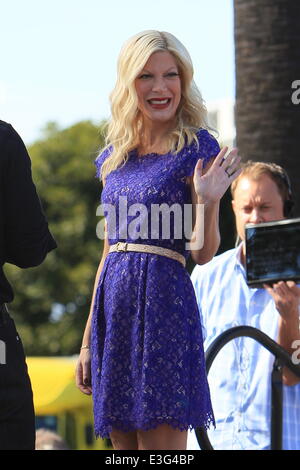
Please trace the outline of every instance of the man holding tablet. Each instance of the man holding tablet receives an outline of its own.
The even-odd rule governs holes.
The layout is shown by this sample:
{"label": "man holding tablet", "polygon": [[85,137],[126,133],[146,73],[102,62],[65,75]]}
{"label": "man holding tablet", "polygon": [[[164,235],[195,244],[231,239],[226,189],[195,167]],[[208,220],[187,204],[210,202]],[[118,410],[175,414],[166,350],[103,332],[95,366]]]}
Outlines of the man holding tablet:
{"label": "man holding tablet", "polygon": [[[288,176],[280,166],[271,163],[249,162],[243,166],[243,171],[232,185],[232,205],[235,217],[238,236],[241,242],[237,247],[217,256],[204,266],[197,265],[192,274],[192,280],[196,293],[202,322],[205,350],[223,332],[235,326],[246,325],[259,329],[281,345],[291,356],[295,351],[294,346],[300,338],[299,326],[300,289],[293,280],[286,281],[282,280],[260,288],[251,288],[246,282],[245,224],[258,224],[286,219],[290,216],[292,205],[292,194]],[[270,448],[271,400],[271,374],[275,357],[253,339],[244,337],[233,340],[222,349],[216,358],[209,372],[209,381],[214,412],[216,420],[216,430],[209,432],[209,438],[214,449],[261,450]],[[283,405],[283,449],[300,449],[300,379],[286,369],[283,369],[284,398]],[[196,440],[191,433],[188,442],[188,448],[196,448]]]}

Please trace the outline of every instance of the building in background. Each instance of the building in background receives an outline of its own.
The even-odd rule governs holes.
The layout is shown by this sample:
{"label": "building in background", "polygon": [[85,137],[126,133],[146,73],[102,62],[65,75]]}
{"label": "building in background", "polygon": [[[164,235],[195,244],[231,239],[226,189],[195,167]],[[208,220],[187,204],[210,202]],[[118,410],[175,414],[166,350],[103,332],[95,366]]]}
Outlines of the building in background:
{"label": "building in background", "polygon": [[235,147],[236,136],[235,119],[234,115],[235,103],[233,99],[229,98],[226,98],[221,100],[209,102],[206,105],[208,112],[208,119],[209,125],[213,128],[217,130],[218,134],[216,137],[221,146],[228,146],[230,150],[234,145]]}

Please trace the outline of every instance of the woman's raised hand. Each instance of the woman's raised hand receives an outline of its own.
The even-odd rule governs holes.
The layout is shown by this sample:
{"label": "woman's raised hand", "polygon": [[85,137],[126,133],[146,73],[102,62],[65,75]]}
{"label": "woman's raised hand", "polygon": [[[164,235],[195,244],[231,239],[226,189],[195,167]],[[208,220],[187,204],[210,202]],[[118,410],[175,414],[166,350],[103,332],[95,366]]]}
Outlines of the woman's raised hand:
{"label": "woman's raised hand", "polygon": [[199,159],[195,167],[193,179],[194,187],[200,203],[218,202],[222,197],[234,179],[238,177],[242,170],[240,166],[241,159],[238,155],[238,149],[236,148],[232,149],[226,157],[228,147],[224,147],[215,158],[211,164],[210,163],[204,171],[203,168],[203,160]]}

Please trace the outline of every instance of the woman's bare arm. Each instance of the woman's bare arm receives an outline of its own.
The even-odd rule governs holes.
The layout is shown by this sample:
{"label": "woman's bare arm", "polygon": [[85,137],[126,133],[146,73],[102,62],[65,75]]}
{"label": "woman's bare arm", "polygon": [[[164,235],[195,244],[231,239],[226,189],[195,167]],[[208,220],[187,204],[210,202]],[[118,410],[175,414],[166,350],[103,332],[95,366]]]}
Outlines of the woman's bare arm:
{"label": "woman's bare arm", "polygon": [[82,346],[87,346],[87,348],[81,349],[76,369],[76,385],[83,393],[87,394],[91,394],[91,365],[90,354],[91,328],[92,314],[94,306],[95,298],[99,280],[104,264],[107,255],[109,251],[109,244],[107,238],[107,228],[105,223],[105,232],[104,245],[101,259],[96,274],[90,310],[86,325],[83,336]]}

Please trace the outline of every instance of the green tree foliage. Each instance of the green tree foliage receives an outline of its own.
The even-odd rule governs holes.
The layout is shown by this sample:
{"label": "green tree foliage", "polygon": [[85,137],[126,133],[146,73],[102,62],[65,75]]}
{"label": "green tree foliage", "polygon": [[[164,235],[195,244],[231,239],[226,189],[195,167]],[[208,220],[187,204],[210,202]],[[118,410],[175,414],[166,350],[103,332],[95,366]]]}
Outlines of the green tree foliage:
{"label": "green tree foliage", "polygon": [[6,272],[15,292],[15,299],[10,308],[23,341],[27,355],[66,355],[78,352],[84,327],[88,314],[96,270],[102,253],[103,242],[96,237],[96,226],[99,220],[95,213],[102,189],[101,184],[95,176],[94,160],[104,143],[104,123],[99,127],[86,120],[64,130],[59,129],[55,123],[49,123],[45,129],[43,137],[29,148],[32,164],[33,177],[52,232],[59,248],[49,254],[46,260],[40,267],[23,270],[7,265]]}

